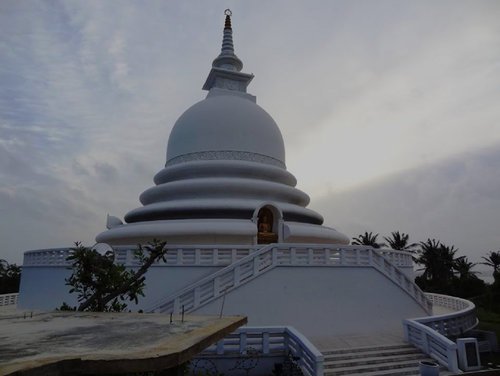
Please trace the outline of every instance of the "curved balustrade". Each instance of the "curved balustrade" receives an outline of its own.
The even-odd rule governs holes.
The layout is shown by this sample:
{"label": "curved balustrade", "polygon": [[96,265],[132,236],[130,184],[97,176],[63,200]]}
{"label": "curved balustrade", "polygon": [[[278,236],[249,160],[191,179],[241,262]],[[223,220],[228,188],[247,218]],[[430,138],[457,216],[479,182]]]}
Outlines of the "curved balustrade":
{"label": "curved balustrade", "polygon": [[[234,245],[221,245],[217,246],[209,245],[167,245],[166,263],[161,262],[154,265],[157,266],[215,266],[213,265],[225,266],[243,258],[261,247],[257,245],[240,246]],[[71,248],[54,248],[29,251],[25,252],[23,266],[69,266],[70,262],[66,261]],[[379,249],[377,252],[396,266],[400,268],[413,268],[411,253],[385,249]],[[114,247],[116,258],[116,262],[132,267],[138,264],[134,256],[136,248],[132,247],[118,246]],[[365,255],[372,247],[360,246],[341,246],[346,252],[348,258],[350,254],[355,255],[356,251],[361,255]],[[295,246],[302,250],[293,257],[310,257],[304,255],[304,249],[310,245],[289,245],[290,250]],[[336,245],[330,245],[326,248],[335,249]],[[312,245],[313,249],[325,246]],[[284,254],[280,257],[285,258],[288,257]],[[281,251],[287,252],[288,248]],[[331,261],[334,262],[334,255]]]}
{"label": "curved balustrade", "polygon": [[478,322],[475,305],[470,301],[456,297],[439,294],[425,293],[426,297],[435,305],[444,307],[454,312],[439,315],[405,320],[403,323],[406,340],[434,358],[441,364],[453,372],[460,372],[458,367],[457,346],[451,339],[465,332],[474,328]]}
{"label": "curved balustrade", "polygon": [[427,312],[431,314],[432,304],[414,282],[409,278],[396,266],[374,249],[369,247],[362,247],[335,245],[330,246],[318,245],[284,244],[279,243],[266,246],[254,252],[234,263],[194,283],[153,305],[148,311],[171,313],[180,313],[183,306],[186,312],[191,312],[246,283],[275,267],[292,266],[314,266],[333,267],[337,266],[366,267],[373,267],[403,289],[407,293]]}
{"label": "curved balustrade", "polygon": [[[260,246],[251,246],[221,245],[216,247],[210,246],[177,245],[173,246],[167,245],[166,263],[160,262],[153,266],[210,266],[219,265],[223,266],[228,265],[248,255]],[[23,267],[42,266],[69,266],[72,264],[66,260],[70,253],[71,248],[58,248],[54,249],[47,249],[28,251],[24,253],[24,258]],[[133,255],[137,248],[118,246],[113,248],[115,251],[116,262],[131,267],[137,266],[138,262]]]}

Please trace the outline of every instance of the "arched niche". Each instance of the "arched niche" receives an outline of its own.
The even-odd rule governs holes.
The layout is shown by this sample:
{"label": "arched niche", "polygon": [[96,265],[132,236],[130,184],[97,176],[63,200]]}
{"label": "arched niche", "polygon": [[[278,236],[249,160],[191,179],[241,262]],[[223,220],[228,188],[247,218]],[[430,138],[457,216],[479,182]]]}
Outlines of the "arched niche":
{"label": "arched niche", "polygon": [[259,244],[267,244],[280,242],[282,239],[282,213],[276,206],[269,204],[265,204],[256,209],[253,216],[253,220],[257,227],[257,237],[256,242]]}

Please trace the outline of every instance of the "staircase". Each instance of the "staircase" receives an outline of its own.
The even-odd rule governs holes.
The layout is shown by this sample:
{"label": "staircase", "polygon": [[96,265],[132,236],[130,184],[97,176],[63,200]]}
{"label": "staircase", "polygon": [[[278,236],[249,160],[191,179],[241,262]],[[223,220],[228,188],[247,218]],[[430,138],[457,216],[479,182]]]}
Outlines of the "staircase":
{"label": "staircase", "polygon": [[414,347],[405,343],[376,346],[370,346],[329,350],[323,350],[324,360],[324,375],[360,375],[371,376],[394,375],[419,375],[419,362],[422,360],[432,360]]}

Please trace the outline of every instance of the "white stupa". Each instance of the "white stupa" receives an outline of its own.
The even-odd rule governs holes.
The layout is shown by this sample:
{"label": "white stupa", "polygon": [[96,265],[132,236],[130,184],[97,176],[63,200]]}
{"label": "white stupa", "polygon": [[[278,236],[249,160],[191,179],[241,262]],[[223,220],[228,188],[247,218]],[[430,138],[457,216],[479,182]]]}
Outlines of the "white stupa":
{"label": "white stupa", "polygon": [[[165,167],[153,178],[156,185],[140,195],[142,206],[127,213],[124,220],[108,215],[107,230],[96,237],[97,242],[113,245],[116,262],[132,270],[137,269],[136,244],[158,239],[167,240],[166,259],[152,265],[146,275],[145,296],[137,303],[129,302],[128,310],[180,315],[247,315],[250,327],[228,339],[229,348],[238,350],[237,357],[262,339],[262,352],[277,346],[276,335],[292,329],[303,333],[283,342],[283,347],[297,351],[299,345],[309,350],[300,350],[301,362],[310,361],[306,374],[323,375],[323,356],[311,347],[310,341],[325,349],[339,336],[351,338],[396,338],[399,347],[403,337],[437,359],[450,370],[457,372],[457,346],[444,336],[454,336],[473,328],[477,323],[473,303],[445,295],[425,294],[415,283],[412,254],[401,251],[348,245],[348,237],[324,225],[322,216],[308,208],[309,196],[295,187],[297,179],[286,170],[284,143],[280,130],[270,115],[256,104],[256,98],[245,91],[254,75],[242,73],[242,63],[234,53],[230,15],[226,13],[222,51],[215,60],[203,88],[208,91],[207,97],[189,108],[177,121],[169,137]],[[18,304],[21,309],[51,310],[66,302],[73,307],[79,303],[65,282],[71,274],[70,247],[33,250],[25,252]],[[451,313],[432,316],[433,304],[440,305]],[[223,342],[219,342],[214,352],[225,357]]]}
{"label": "white stupa", "polygon": [[126,213],[124,225],[115,217],[108,221],[108,230],[98,235],[95,240],[115,245],[127,245],[147,242],[154,238],[177,244],[249,244],[281,242],[331,243],[348,244],[349,239],[334,229],[323,225],[323,216],[307,208],[310,200],[308,195],[294,187],[297,181],[293,175],[286,170],[284,142],[279,128],[271,116],[256,103],[256,97],[247,93],[247,87],[254,75],[241,72],[243,64],[234,53],[230,15],[226,15],[221,54],[213,61],[211,70],[202,89],[209,91],[206,98],[187,109],[176,122],[168,141],[166,165],[154,178],[155,186],[142,193],[139,199],[144,206]]}

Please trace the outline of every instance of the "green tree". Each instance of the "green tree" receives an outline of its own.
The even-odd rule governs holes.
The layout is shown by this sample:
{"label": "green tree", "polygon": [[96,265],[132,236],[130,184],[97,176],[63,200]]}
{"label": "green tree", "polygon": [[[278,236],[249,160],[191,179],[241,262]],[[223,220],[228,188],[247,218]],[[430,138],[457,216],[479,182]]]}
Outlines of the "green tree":
{"label": "green tree", "polygon": [[[97,250],[82,246],[81,243],[76,243],[67,259],[72,263],[72,275],[66,279],[66,285],[71,286],[70,293],[76,293],[79,305],[75,309],[79,311],[93,311],[102,312],[110,311],[119,312],[124,310],[127,306],[126,301],[133,301],[137,304],[139,296],[144,296],[145,275],[151,265],[160,260],[164,261],[167,250],[165,247],[166,241],[154,241],[145,246],[139,245],[134,254],[140,265],[137,270],[128,269],[122,264],[115,263],[115,251],[108,251],[104,254],[100,254]],[[64,303],[61,309],[69,309],[68,304]]]}
{"label": "green tree", "polygon": [[409,235],[404,233],[400,233],[399,231],[394,231],[396,232],[391,232],[391,237],[384,237],[384,239],[388,244],[391,249],[405,251],[413,252],[414,248],[418,246],[418,243],[409,243]]}
{"label": "green tree", "polygon": [[5,259],[0,259],[0,294],[15,293],[19,291],[20,280],[21,276],[21,267],[14,264],[9,264]]}
{"label": "green tree", "polygon": [[455,252],[459,251],[453,246],[447,246],[434,239],[429,239],[425,242],[421,242],[419,255],[416,260],[422,266],[423,274],[415,279],[418,285],[426,291],[432,292],[449,293],[453,281],[454,273],[453,269]]}
{"label": "green tree", "polygon": [[469,262],[466,256],[462,256],[455,259],[453,264],[453,268],[458,275],[458,279],[463,280],[474,279],[478,277],[476,276],[477,272],[473,271],[472,272],[473,267],[477,265],[476,263]]}
{"label": "green tree", "polygon": [[486,285],[483,280],[477,277],[477,272],[471,270],[478,264],[469,262],[466,256],[462,256],[455,259],[454,262],[453,268],[456,274],[453,280],[452,289],[450,292],[453,295],[465,298],[478,297],[486,291]]}
{"label": "green tree", "polygon": [[355,245],[363,245],[370,246],[377,249],[385,245],[385,244],[377,242],[377,238],[379,234],[377,234],[373,235],[372,232],[368,233],[368,232],[363,233],[365,234],[361,234],[356,238],[352,238],[352,244]]}
{"label": "green tree", "polygon": [[500,250],[495,252],[491,251],[487,257],[481,257],[487,262],[485,262],[481,264],[487,265],[493,268],[493,276],[495,280],[495,282],[498,280],[500,284]]}

